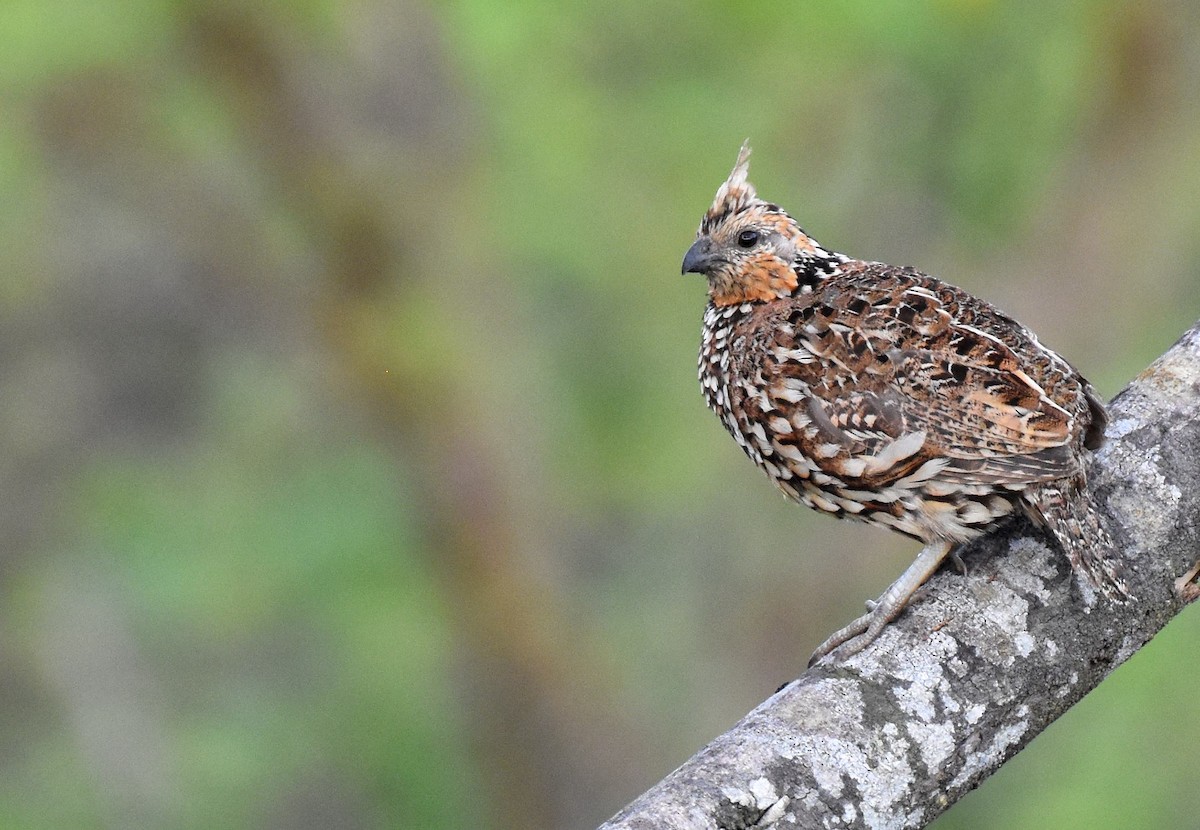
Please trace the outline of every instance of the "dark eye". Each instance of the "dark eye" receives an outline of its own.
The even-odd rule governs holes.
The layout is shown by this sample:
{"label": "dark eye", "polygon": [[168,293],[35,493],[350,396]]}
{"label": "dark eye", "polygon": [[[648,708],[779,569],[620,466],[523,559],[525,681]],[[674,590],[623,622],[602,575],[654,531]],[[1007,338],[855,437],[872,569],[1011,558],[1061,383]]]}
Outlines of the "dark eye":
{"label": "dark eye", "polygon": [[737,241],[739,246],[745,248],[752,248],[759,240],[760,236],[758,231],[754,230],[743,230],[738,236]]}

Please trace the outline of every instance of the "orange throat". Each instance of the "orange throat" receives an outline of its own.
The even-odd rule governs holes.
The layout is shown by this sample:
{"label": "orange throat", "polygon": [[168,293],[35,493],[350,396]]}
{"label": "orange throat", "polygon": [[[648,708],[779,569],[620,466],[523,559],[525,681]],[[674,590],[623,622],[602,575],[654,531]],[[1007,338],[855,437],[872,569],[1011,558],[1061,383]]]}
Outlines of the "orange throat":
{"label": "orange throat", "polygon": [[765,254],[754,258],[743,264],[735,274],[718,273],[710,282],[709,293],[715,305],[722,307],[736,305],[746,302],[767,302],[792,295],[798,286],[798,277],[791,267],[776,257]]}

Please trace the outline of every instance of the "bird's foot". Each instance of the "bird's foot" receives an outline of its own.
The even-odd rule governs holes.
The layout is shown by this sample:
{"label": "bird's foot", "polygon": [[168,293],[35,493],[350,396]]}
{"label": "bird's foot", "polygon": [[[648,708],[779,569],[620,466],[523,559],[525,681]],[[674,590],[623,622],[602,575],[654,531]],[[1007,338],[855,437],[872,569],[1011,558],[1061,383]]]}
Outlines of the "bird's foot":
{"label": "bird's foot", "polygon": [[886,624],[886,619],[873,634],[869,633],[878,607],[878,602],[868,601],[871,610],[837,631],[825,640],[813,653],[808,662],[809,667],[839,648],[839,657],[848,657],[860,651],[874,639]]}
{"label": "bird's foot", "polygon": [[874,641],[890,622],[901,613],[914,593],[937,569],[945,558],[952,553],[952,543],[939,541],[927,544],[906,571],[877,600],[867,602],[867,613],[859,617],[827,638],[813,653],[808,663],[810,667],[827,656],[836,652],[839,658],[845,658],[857,653]]}
{"label": "bird's foot", "polygon": [[954,546],[949,552],[949,556],[961,575],[965,577],[969,575],[968,568],[961,555],[963,545],[959,544]]}

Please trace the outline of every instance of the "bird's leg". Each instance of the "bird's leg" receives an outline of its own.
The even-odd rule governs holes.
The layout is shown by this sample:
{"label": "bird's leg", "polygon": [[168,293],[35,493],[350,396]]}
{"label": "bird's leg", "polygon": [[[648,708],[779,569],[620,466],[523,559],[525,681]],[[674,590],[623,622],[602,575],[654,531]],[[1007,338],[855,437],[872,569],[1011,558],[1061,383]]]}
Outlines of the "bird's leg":
{"label": "bird's leg", "polygon": [[955,544],[949,552],[949,556],[959,571],[960,574],[964,577],[968,575],[968,568],[961,555],[963,548],[963,544]]}
{"label": "bird's leg", "polygon": [[893,619],[898,616],[914,593],[938,568],[954,547],[951,542],[937,541],[928,543],[913,562],[896,581],[892,583],[876,602],[868,603],[869,611],[833,634],[816,649],[809,661],[809,667],[835,650],[840,649],[840,656],[847,657],[860,651],[873,641]]}

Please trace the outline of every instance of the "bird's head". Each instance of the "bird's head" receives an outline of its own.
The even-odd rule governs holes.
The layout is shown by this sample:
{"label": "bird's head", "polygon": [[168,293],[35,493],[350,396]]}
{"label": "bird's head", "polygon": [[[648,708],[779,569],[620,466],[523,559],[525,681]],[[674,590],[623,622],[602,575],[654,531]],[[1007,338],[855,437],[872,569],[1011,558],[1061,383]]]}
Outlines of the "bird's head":
{"label": "bird's head", "polygon": [[710,297],[717,306],[736,305],[745,302],[765,302],[792,295],[799,285],[798,267],[805,261],[826,254],[781,207],[758,198],[754,186],[747,181],[750,150],[748,142],[743,145],[731,174],[718,190],[713,204],[702,219],[695,243],[687,250],[681,271],[701,273],[707,277]]}

